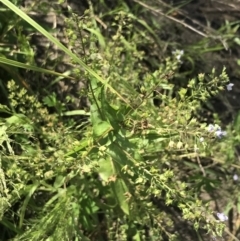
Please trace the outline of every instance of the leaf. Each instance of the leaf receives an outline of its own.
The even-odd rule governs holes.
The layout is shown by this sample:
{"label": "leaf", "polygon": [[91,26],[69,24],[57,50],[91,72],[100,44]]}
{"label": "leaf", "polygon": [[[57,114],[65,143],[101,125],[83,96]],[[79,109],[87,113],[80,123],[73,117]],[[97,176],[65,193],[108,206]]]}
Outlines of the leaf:
{"label": "leaf", "polygon": [[[129,215],[129,206],[126,199],[126,193],[128,193],[129,192],[127,187],[125,183],[122,178],[117,178],[116,180],[111,182],[111,186],[113,193],[114,197],[117,201],[118,204],[125,214]],[[108,182],[111,176],[112,177],[117,177],[117,171],[116,171],[114,163],[110,157],[109,157],[105,159],[102,158],[99,162],[99,167],[98,172],[100,177],[103,181]]]}
{"label": "leaf", "polygon": [[53,185],[56,189],[60,187],[64,184],[66,177],[62,176],[57,176]]}
{"label": "leaf", "polygon": [[108,157],[104,159],[102,157],[99,161],[99,164],[98,173],[101,179],[106,182],[108,181],[110,177],[116,175],[115,167],[114,166],[113,162],[112,162],[110,157]]}
{"label": "leaf", "polygon": [[49,107],[55,107],[57,104],[57,100],[56,93],[54,93],[52,94],[47,96],[43,98],[43,103]]}
{"label": "leaf", "polygon": [[238,133],[240,130],[240,112],[238,112],[236,117],[234,121],[234,130]]}
{"label": "leaf", "polygon": [[81,141],[78,146],[74,147],[73,148],[73,149],[69,151],[69,152],[64,155],[64,157],[72,156],[76,154],[80,151],[86,148],[89,144],[89,140],[88,139],[85,139],[81,140]]}
{"label": "leaf", "polygon": [[22,114],[14,114],[14,115],[6,119],[7,124],[25,124],[30,123],[29,119],[24,115]]}
{"label": "leaf", "polygon": [[81,115],[90,116],[90,113],[85,111],[86,110],[75,110],[71,111],[67,111],[61,114],[64,116],[70,116]]}
{"label": "leaf", "polygon": [[40,183],[36,182],[34,184],[27,186],[27,193],[28,191],[26,198],[25,198],[22,206],[21,209],[19,224],[19,227],[22,227],[24,218],[25,217],[25,213],[27,208],[27,206],[32,196],[36,190],[38,188],[39,184]]}
{"label": "leaf", "polygon": [[240,212],[240,198],[238,198],[237,206],[237,210],[239,214]]}
{"label": "leaf", "polygon": [[121,178],[116,178],[118,179],[114,182],[111,182],[112,189],[116,199],[117,199],[119,205],[122,210],[125,214],[129,215],[129,203],[128,205],[126,194],[129,192],[127,187],[125,183]]}
{"label": "leaf", "polygon": [[112,130],[113,130],[112,126],[107,122],[106,121],[103,121],[99,122],[100,123],[94,125],[93,128],[93,133],[95,137],[99,137],[102,136],[102,137]]}
{"label": "leaf", "polygon": [[104,38],[100,32],[100,31],[90,28],[89,28],[85,25],[83,25],[83,28],[95,35],[98,39],[100,46],[104,49],[106,45]]}
{"label": "leaf", "polygon": [[14,151],[11,145],[10,144],[10,140],[7,140],[6,142],[7,148],[10,154],[13,155],[14,155]]}
{"label": "leaf", "polygon": [[[53,71],[45,69],[32,65],[26,64],[13,60],[9,59],[5,57],[0,57],[0,64],[1,62],[0,66],[7,70],[10,74],[14,70],[12,69],[7,68],[8,65],[19,68],[28,69],[26,70],[31,70],[47,74],[49,74],[66,78],[70,79],[74,79],[73,77],[66,75]],[[21,83],[24,83],[23,79],[21,79]],[[20,78],[20,75],[17,77]],[[7,66],[4,66],[5,65]]]}
{"label": "leaf", "polygon": [[108,101],[106,97],[106,91],[105,93],[104,88],[102,88],[101,91],[101,109],[103,116],[104,119],[110,122],[113,127],[114,127],[115,131],[119,131],[116,129],[118,128],[117,121],[118,123],[117,115],[118,109],[117,107],[113,108],[109,103],[109,99]]}
{"label": "leaf", "polygon": [[17,234],[18,234],[22,233],[22,229],[18,227],[17,226],[16,224],[10,221],[11,219],[3,217],[1,220],[1,224],[4,226],[8,229]]}
{"label": "leaf", "polygon": [[101,116],[99,112],[99,110],[97,104],[95,104],[95,103],[91,105],[90,110],[91,116],[90,114],[91,118],[91,121],[93,125],[94,126],[98,124],[99,122],[103,121]]}
{"label": "leaf", "polygon": [[[141,156],[134,154],[139,151],[138,150],[137,144],[128,141],[130,140],[124,136],[121,136],[121,133],[117,133],[116,135],[116,139],[109,147],[107,151],[107,152],[119,166],[120,170],[123,166],[127,165],[131,166],[134,162],[135,163],[141,159]],[[135,156],[139,158],[138,160],[135,160]]]}
{"label": "leaf", "polygon": [[141,241],[141,236],[139,231],[137,230],[136,229],[136,233],[133,238],[133,241]]}

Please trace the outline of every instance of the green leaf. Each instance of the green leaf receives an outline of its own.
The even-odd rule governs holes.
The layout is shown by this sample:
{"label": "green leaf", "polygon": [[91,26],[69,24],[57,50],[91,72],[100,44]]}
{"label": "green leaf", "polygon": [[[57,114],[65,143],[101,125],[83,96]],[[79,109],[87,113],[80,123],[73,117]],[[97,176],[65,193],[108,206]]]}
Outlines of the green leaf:
{"label": "green leaf", "polygon": [[107,182],[110,177],[116,175],[116,173],[114,165],[110,157],[106,157],[108,158],[101,158],[99,161],[99,165],[98,172],[100,177],[103,181]]}
{"label": "green leaf", "polygon": [[9,124],[25,124],[30,122],[26,116],[22,114],[14,114],[14,115],[6,119],[6,122]]}
{"label": "green leaf", "polygon": [[88,139],[84,139],[80,141],[79,145],[75,147],[67,153],[63,156],[65,157],[72,156],[78,154],[78,152],[83,150],[89,145],[89,141]]}
{"label": "green leaf", "polygon": [[113,127],[114,127],[115,131],[119,131],[116,129],[118,128],[117,121],[118,121],[117,116],[118,109],[117,107],[113,108],[109,103],[109,99],[108,101],[106,97],[106,91],[105,93],[104,88],[102,88],[101,91],[101,108],[102,114],[104,119],[110,122]]}
{"label": "green leaf", "polygon": [[81,115],[90,116],[90,113],[85,111],[86,110],[75,110],[71,111],[67,111],[61,114],[64,116],[72,116]]}
{"label": "green leaf", "polygon": [[236,117],[234,121],[234,129],[237,133],[238,132],[240,131],[240,112],[238,112]]}
{"label": "green leaf", "polygon": [[57,176],[53,185],[56,189],[60,187],[64,184],[66,177],[62,176]]}
{"label": "green leaf", "polygon": [[139,231],[137,230],[136,229],[136,233],[133,238],[133,241],[141,241],[141,236]]}
{"label": "green leaf", "polygon": [[101,33],[100,31],[90,28],[89,28],[85,25],[83,25],[83,28],[95,35],[98,39],[100,46],[104,49],[106,45],[104,38]]}
{"label": "green leaf", "polygon": [[[116,181],[112,182],[111,181],[111,186],[113,193],[114,197],[122,210],[125,214],[129,215],[129,207],[128,203],[126,199],[126,193],[130,192],[129,191],[125,183],[122,178],[117,178]],[[117,172],[115,168],[115,163],[111,160],[113,159],[109,157],[105,159],[100,159],[99,164],[99,170],[98,168],[99,175],[102,180],[106,182],[108,182],[110,177],[112,177],[117,176]]]}
{"label": "green leaf", "polygon": [[98,124],[99,122],[103,121],[102,118],[102,117],[99,112],[99,110],[97,104],[92,104],[90,108],[91,117],[91,121],[93,125],[93,126]]}
{"label": "green leaf", "polygon": [[0,63],[3,63],[0,66],[4,68],[9,72],[11,73],[13,70],[14,69],[9,69],[3,65],[9,65],[14,67],[21,68],[29,70],[31,70],[47,74],[49,74],[66,78],[70,79],[74,79],[73,77],[66,75],[53,71],[45,69],[32,65],[26,64],[13,60],[9,59],[5,57],[0,57]]}
{"label": "green leaf", "polygon": [[99,137],[102,136],[102,137],[112,130],[113,130],[112,126],[107,122],[106,121],[102,121],[97,124],[93,126],[93,133],[95,137]]}
{"label": "green leaf", "polygon": [[122,167],[126,165],[130,165],[130,166],[134,163],[136,163],[136,160],[134,158],[135,154],[135,150],[137,150],[137,148],[135,144],[129,142],[127,138],[122,137],[118,134],[115,136],[117,137],[115,141],[110,145],[106,151],[112,158],[114,161],[116,165],[116,169],[118,165],[119,170],[120,171]]}
{"label": "green leaf", "polygon": [[24,218],[25,217],[25,213],[27,208],[27,206],[32,196],[36,190],[38,188],[39,184],[40,183],[36,182],[34,184],[27,186],[27,194],[26,198],[25,198],[22,206],[21,209],[19,224],[19,227],[22,227]]}
{"label": "green leaf", "polygon": [[3,217],[0,222],[0,223],[8,229],[17,234],[18,234],[22,233],[22,229],[18,227],[16,227],[17,225],[15,223],[11,222],[9,218],[7,218]]}
{"label": "green leaf", "polygon": [[125,214],[129,215],[129,205],[126,198],[126,194],[129,192],[127,187],[125,183],[121,178],[116,178],[118,179],[114,182],[111,182],[111,186],[116,199],[117,199],[119,205],[122,210]]}
{"label": "green leaf", "polygon": [[52,93],[54,94],[51,94],[43,98],[43,103],[49,107],[55,107],[57,104],[57,100],[56,93]]}

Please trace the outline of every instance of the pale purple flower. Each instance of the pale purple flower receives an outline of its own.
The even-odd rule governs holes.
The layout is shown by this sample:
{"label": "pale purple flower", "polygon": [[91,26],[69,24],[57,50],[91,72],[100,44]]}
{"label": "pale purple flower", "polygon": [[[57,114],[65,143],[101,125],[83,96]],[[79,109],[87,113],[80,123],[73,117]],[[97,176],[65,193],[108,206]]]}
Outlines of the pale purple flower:
{"label": "pale purple flower", "polygon": [[226,131],[222,131],[221,128],[217,128],[219,129],[215,132],[215,134],[218,138],[222,138],[222,137],[227,135],[227,132]]}
{"label": "pale purple flower", "polygon": [[233,180],[236,181],[238,180],[238,175],[236,174],[233,175]]}
{"label": "pale purple flower", "polygon": [[215,132],[215,134],[218,138],[222,138],[222,137],[227,135],[227,132],[226,131],[222,131],[221,129],[222,128],[216,125],[214,126],[213,124],[209,124],[208,129],[209,132]]}
{"label": "pale purple flower", "polygon": [[214,130],[214,125],[213,124],[209,124],[208,129],[209,132],[213,132]]}
{"label": "pale purple flower", "polygon": [[232,83],[230,83],[226,86],[228,91],[231,91],[233,86],[235,85]]}
{"label": "pale purple flower", "polygon": [[228,216],[227,216],[223,213],[217,213],[217,216],[220,221],[223,222],[228,220]]}

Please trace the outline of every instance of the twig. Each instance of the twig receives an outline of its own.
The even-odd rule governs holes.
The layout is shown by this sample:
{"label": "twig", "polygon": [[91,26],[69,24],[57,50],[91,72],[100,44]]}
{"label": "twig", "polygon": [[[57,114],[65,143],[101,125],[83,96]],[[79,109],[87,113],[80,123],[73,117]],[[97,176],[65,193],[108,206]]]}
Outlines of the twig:
{"label": "twig", "polygon": [[[187,28],[201,36],[207,38],[217,39],[217,40],[221,41],[222,44],[227,51],[228,49],[228,47],[226,43],[222,38],[221,36],[217,36],[210,34],[212,35],[208,35],[201,31],[188,24],[182,20],[180,20],[172,16],[170,16],[164,13],[159,9],[156,9],[138,0],[132,0],[135,2],[139,4],[147,9],[151,11],[155,14],[159,14],[177,23],[182,25]],[[204,27],[199,22],[193,19],[187,18],[189,19],[194,23],[198,24],[199,26]],[[184,15],[181,13],[180,11],[181,15]]]}
{"label": "twig", "polygon": [[196,153],[196,158],[201,171],[202,171],[204,177],[206,177],[206,174],[204,169],[200,161],[200,159],[198,153]]}
{"label": "twig", "polygon": [[154,13],[160,14],[161,15],[169,19],[181,24],[182,25],[187,28],[195,32],[204,37],[209,37],[206,34],[201,31],[198,30],[188,24],[183,21],[176,18],[168,15],[164,13],[159,9],[155,9],[150,6],[145,4],[145,3],[142,2],[137,0],[132,0],[135,2],[136,2],[146,8],[150,10]]}

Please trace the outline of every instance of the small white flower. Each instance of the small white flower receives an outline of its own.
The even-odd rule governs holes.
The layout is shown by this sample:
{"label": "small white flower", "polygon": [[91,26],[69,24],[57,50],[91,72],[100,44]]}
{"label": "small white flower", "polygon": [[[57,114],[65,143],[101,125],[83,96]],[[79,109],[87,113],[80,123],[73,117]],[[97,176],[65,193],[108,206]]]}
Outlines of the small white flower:
{"label": "small white flower", "polygon": [[217,216],[220,221],[223,222],[228,220],[228,216],[227,216],[223,213],[217,213]]}
{"label": "small white flower", "polygon": [[238,175],[236,174],[233,175],[233,180],[236,181],[238,180]]}
{"label": "small white flower", "polygon": [[226,86],[228,91],[231,91],[233,86],[235,85],[232,83],[230,83]]}
{"label": "small white flower", "polygon": [[204,138],[202,137],[200,137],[199,141],[202,142],[204,141]]}
{"label": "small white flower", "polygon": [[181,58],[184,54],[184,50],[177,50],[172,52],[175,56],[179,62],[181,62]]}

